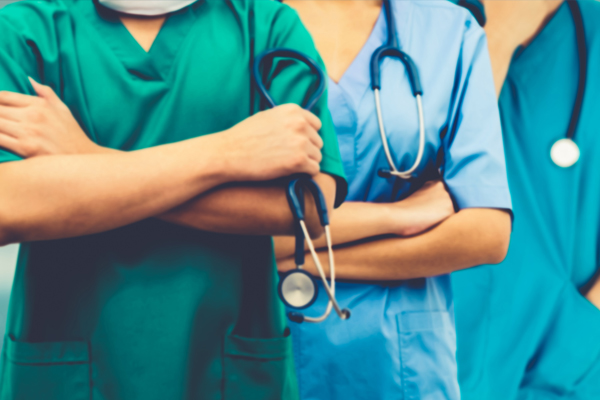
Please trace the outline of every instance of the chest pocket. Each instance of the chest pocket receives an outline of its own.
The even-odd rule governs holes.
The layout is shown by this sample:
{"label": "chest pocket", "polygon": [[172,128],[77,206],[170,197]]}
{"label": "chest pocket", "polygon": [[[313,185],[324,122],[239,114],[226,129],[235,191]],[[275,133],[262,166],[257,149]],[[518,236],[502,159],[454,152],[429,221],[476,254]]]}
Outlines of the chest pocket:
{"label": "chest pocket", "polygon": [[230,335],[225,338],[223,359],[224,377],[224,400],[251,399],[276,400],[298,400],[298,389],[294,371],[291,347],[291,339],[289,335],[283,338],[267,339],[253,339]]}
{"label": "chest pocket", "polygon": [[6,335],[2,357],[2,378],[0,384],[0,400],[87,400],[91,399],[91,368],[88,342],[53,342],[35,343],[19,342]]}

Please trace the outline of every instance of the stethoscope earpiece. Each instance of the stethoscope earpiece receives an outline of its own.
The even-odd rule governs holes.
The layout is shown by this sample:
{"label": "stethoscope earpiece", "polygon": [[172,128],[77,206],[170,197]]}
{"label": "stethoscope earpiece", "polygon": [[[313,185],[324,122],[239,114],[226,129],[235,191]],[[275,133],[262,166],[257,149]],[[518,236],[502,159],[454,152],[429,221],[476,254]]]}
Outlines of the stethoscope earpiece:
{"label": "stethoscope earpiece", "polygon": [[346,320],[350,318],[351,316],[351,314],[350,310],[346,309],[343,309],[342,312],[343,316],[342,317],[343,320]]}

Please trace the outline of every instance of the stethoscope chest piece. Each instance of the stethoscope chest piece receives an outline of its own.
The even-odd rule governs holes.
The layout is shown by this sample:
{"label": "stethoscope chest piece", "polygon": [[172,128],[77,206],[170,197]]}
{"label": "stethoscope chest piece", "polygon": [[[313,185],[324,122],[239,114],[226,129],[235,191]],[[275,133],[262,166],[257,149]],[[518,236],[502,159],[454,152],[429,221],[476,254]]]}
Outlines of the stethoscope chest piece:
{"label": "stethoscope chest piece", "polygon": [[305,271],[300,269],[296,269],[287,273],[280,278],[278,289],[280,297],[286,306],[296,309],[304,309],[310,307],[316,300],[318,293],[318,287],[315,283],[311,275]]}
{"label": "stethoscope chest piece", "polygon": [[554,163],[558,166],[563,168],[567,168],[573,166],[579,160],[580,156],[580,150],[577,144],[572,140],[568,138],[564,138],[559,140],[555,142],[551,149],[551,158]]}

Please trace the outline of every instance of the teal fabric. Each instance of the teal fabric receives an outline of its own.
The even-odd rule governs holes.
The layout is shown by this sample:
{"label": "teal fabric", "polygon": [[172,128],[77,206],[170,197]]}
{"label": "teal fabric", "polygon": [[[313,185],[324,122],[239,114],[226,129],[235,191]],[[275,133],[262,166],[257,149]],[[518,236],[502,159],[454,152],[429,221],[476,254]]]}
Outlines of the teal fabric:
{"label": "teal fabric", "polygon": [[[0,400],[145,399],[295,399],[298,395],[285,316],[276,292],[277,277],[271,237],[215,234],[149,219],[107,232],[69,239],[22,244],[9,309],[0,388]],[[27,75],[52,87],[67,105],[86,133],[100,145],[123,150],[136,150],[226,130],[249,116],[251,103],[258,103],[250,94],[250,37],[255,36],[255,54],[272,47],[290,47],[319,59],[310,36],[293,10],[276,2],[202,0],[168,17],[150,50],[145,53],[114,13],[90,0],[21,1],[0,10],[0,89],[32,94]],[[273,64],[271,88],[278,101],[301,103],[314,79],[311,73],[293,65],[281,70],[280,59]],[[325,95],[313,110],[324,124],[320,132],[324,142],[322,171],[338,177],[339,200],[345,196],[344,172]],[[0,162],[20,162],[16,156],[0,148]],[[231,342],[246,351],[242,355]]]}
{"label": "teal fabric", "polygon": [[581,149],[581,159],[575,166],[563,170],[550,161],[550,148],[555,141],[565,137],[575,97],[578,79],[578,59],[574,26],[568,6],[564,3],[546,26],[527,48],[516,50],[499,100],[507,161],[507,166],[515,217],[511,246],[506,260],[498,266],[487,266],[453,274],[458,345],[459,376],[464,400],[548,400],[555,399],[600,400],[600,311],[585,299],[579,291],[594,275],[599,266],[600,224],[600,156],[600,73],[600,2],[582,0],[581,5],[585,24],[589,55],[589,73],[581,120],[575,138]]}

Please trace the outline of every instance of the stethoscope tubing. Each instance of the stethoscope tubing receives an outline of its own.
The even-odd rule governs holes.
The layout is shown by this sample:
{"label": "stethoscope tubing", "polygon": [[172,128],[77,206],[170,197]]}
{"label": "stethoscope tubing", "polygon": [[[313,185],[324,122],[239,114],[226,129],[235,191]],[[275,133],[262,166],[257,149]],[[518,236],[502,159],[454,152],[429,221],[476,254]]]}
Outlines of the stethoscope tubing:
{"label": "stethoscope tubing", "polygon": [[383,119],[379,88],[375,89],[374,92],[379,129],[381,140],[390,169],[389,174],[396,177],[407,180],[412,178],[414,173],[421,163],[424,154],[425,144],[425,128],[424,115],[422,101],[422,96],[419,94],[415,95],[419,122],[419,144],[417,156],[412,167],[405,171],[399,171],[396,167],[389,148],[389,144],[385,130],[385,126]]}
{"label": "stethoscope tubing", "polygon": [[312,59],[304,54],[295,50],[286,48],[274,48],[263,51],[255,58],[252,76],[261,96],[266,100],[270,107],[276,107],[276,103],[270,94],[261,78],[261,73],[260,69],[264,60],[271,60],[277,57],[294,59],[302,62],[308,66],[313,73],[317,75],[318,79],[318,86],[314,93],[307,102],[304,108],[309,111],[313,109],[316,104],[323,94],[326,88],[326,81],[324,73],[317,63]]}
{"label": "stethoscope tubing", "polygon": [[[394,28],[393,15],[390,0],[385,0],[383,4],[388,33],[387,43],[379,48],[373,53],[370,64],[371,84],[374,95],[380,137],[384,151],[390,170],[388,171],[380,170],[379,175],[385,178],[391,177],[395,177],[407,180],[414,178],[414,174],[420,166],[423,159],[425,147],[425,123],[422,98],[423,91],[417,66],[408,54],[404,53],[398,46]],[[412,166],[408,169],[404,171],[399,171],[392,156],[383,118],[380,93],[381,87],[381,74],[380,65],[385,57],[393,57],[401,61],[406,70],[413,95],[416,99],[419,127],[419,140],[417,156]]]}
{"label": "stethoscope tubing", "polygon": [[[295,258],[297,270],[303,270],[304,258],[304,241],[305,239],[329,300],[325,311],[321,316],[313,317],[295,313],[299,320],[314,323],[323,322],[331,313],[333,308],[341,319],[347,319],[350,315],[349,310],[342,310],[335,297],[335,265],[332,241],[326,204],[323,196],[317,184],[308,175],[292,180],[289,185],[287,195],[294,218],[301,231],[296,227],[296,250]],[[252,72],[252,78],[260,94],[270,107],[278,106],[267,89],[261,77],[261,66],[264,61],[280,57],[298,60],[308,66],[313,73],[317,75],[318,81],[318,87],[303,108],[310,111],[317,103],[325,91],[326,83],[325,74],[316,62],[304,54],[293,49],[281,48],[274,48],[264,51],[258,55],[254,61]],[[330,277],[330,285],[327,281],[324,269],[321,263],[305,223],[304,216],[304,191],[296,185],[302,185],[308,189],[314,199],[319,215],[320,222],[325,231],[328,253],[328,258]],[[280,294],[285,303],[284,295],[280,289]]]}
{"label": "stethoscope tubing", "polygon": [[299,222],[302,229],[313,260],[318,271],[324,288],[329,298],[328,304],[324,313],[318,317],[312,317],[304,316],[304,320],[307,322],[316,323],[323,322],[330,315],[332,307],[341,319],[347,319],[348,315],[346,310],[342,310],[335,297],[335,266],[333,253],[332,240],[329,225],[324,226],[328,251],[330,278],[331,284],[328,284],[324,270],[317,253],[312,240],[309,235],[305,222],[301,219]]}

